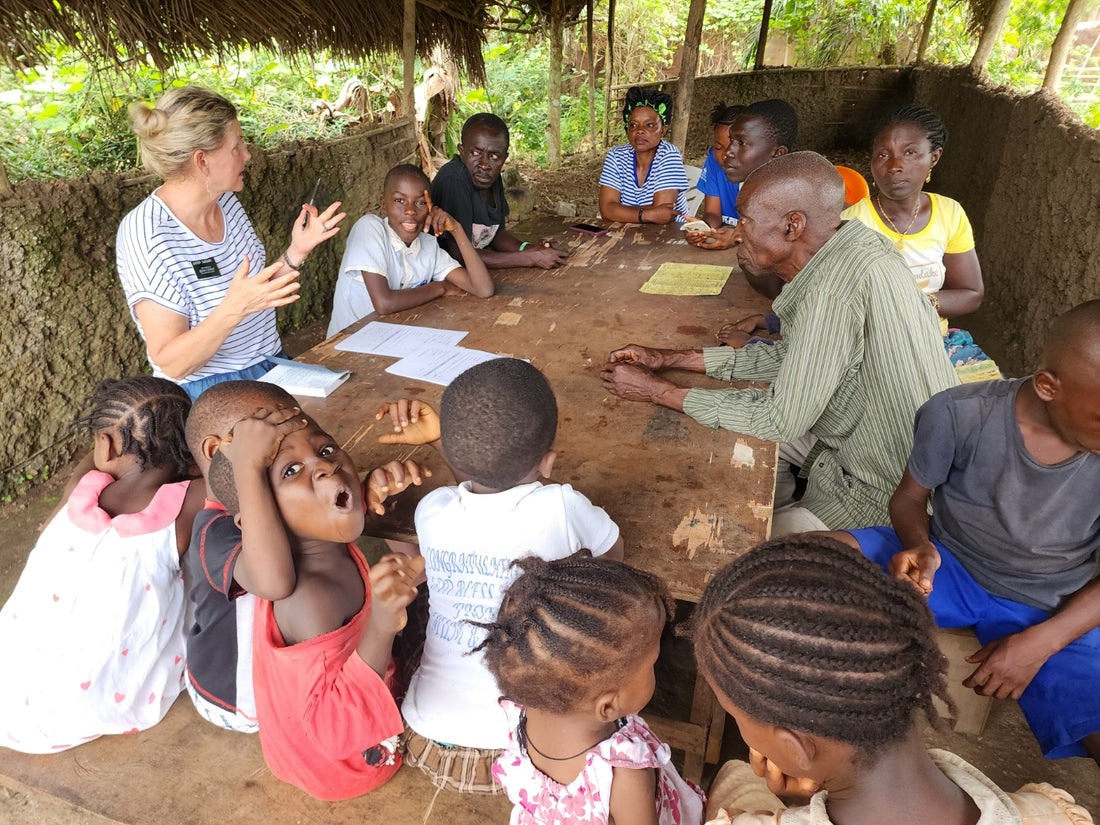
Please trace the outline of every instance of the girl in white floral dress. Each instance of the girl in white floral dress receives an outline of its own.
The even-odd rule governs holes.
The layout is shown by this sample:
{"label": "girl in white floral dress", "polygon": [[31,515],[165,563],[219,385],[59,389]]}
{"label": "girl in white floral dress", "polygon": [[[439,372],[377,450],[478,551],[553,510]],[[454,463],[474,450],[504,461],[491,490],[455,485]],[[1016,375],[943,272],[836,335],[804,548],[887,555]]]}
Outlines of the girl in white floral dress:
{"label": "girl in white floral dress", "polygon": [[582,551],[557,562],[528,557],[514,563],[525,571],[506,591],[496,622],[482,625],[489,633],[481,648],[504,696],[505,709],[516,718],[511,744],[494,764],[493,773],[514,803],[511,825],[604,825],[610,821],[640,825],[700,825],[705,799],[701,790],[680,777],[671,762],[669,746],[659,741],[638,714],[654,692],[654,665],[660,650],[660,637],[675,604],[663,582],[650,574]]}
{"label": "girl in white floral dress", "polygon": [[188,548],[193,518],[202,505],[204,484],[187,480],[193,463],[185,442],[184,425],[191,404],[186,392],[168,380],[144,376],[103,382],[93,396],[91,414],[77,423],[90,429],[94,438],[94,470],[82,463],[72,483],[72,490],[40,536],[13,593],[0,612],[0,661],[5,665],[0,684],[0,745],[25,753],[49,753],[67,749],[105,734],[138,732],[159,722],[180,692],[184,661],[185,592],[179,558]]}

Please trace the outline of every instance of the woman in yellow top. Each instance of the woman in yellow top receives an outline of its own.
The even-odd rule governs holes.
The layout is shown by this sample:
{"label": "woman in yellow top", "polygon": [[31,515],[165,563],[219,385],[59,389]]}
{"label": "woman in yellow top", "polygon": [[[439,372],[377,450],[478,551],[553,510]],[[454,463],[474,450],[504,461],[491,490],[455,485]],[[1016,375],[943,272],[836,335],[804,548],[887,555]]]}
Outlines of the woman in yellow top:
{"label": "woman in yellow top", "polygon": [[871,169],[877,191],[844,211],[845,219],[857,219],[892,240],[911,268],[918,283],[936,307],[942,318],[952,318],[972,313],[980,307],[984,292],[980,263],[977,258],[971,226],[961,205],[950,198],[922,191],[923,185],[931,180],[931,171],[941,157],[947,138],[947,130],[941,118],[933,111],[917,105],[905,105],[885,113],[875,125],[872,142]]}

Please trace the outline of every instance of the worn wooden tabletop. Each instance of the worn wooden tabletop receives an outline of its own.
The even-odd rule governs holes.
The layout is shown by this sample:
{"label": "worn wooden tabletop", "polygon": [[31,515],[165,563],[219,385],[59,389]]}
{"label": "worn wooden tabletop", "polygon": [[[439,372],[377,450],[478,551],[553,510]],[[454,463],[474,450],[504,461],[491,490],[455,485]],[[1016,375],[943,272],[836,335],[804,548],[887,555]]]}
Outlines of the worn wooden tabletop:
{"label": "worn wooden tabletop", "polygon": [[[769,536],[776,461],[776,444],[740,434],[705,428],[684,415],[646,403],[624,401],[605,392],[598,377],[610,351],[629,342],[675,349],[714,345],[714,332],[724,323],[767,308],[767,302],[747,287],[731,252],[711,252],[686,245],[677,227],[610,224],[608,234],[594,237],[568,230],[569,220],[544,218],[520,225],[515,234],[527,238],[551,237],[570,250],[569,264],[556,270],[520,269],[493,272],[498,294],[487,301],[468,296],[446,298],[383,319],[389,322],[469,331],[461,346],[528,359],[548,376],[558,399],[559,420],[553,481],[571,484],[609,512],[624,534],[627,561],[664,577],[676,597],[694,602],[713,573],[741,552]],[[433,449],[384,446],[375,441],[389,427],[373,418],[379,402],[405,397],[421,399],[437,407],[443,387],[385,373],[395,359],[338,351],[335,345],[375,315],[303,354],[300,360],[353,371],[351,379],[326,399],[301,399],[304,407],[348,449],[361,473],[396,457],[413,456],[435,472],[424,488],[403,499],[388,521],[387,536],[411,538],[414,502],[428,489],[454,480]],[[704,297],[648,295],[638,289],[663,262],[729,265],[732,273],[720,295]],[[713,387],[725,386],[704,376],[675,372],[669,375],[679,383]]]}

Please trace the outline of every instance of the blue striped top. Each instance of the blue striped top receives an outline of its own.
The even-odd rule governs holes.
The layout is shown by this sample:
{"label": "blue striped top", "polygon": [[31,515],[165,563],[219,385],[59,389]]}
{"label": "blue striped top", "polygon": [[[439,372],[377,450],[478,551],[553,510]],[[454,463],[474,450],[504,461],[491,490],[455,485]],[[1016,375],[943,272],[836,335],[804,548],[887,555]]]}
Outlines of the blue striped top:
{"label": "blue striped top", "polygon": [[[249,255],[252,274],[266,266],[266,252],[234,193],[224,193],[218,201],[224,217],[225,233],[222,242],[210,243],[201,239],[180,222],[155,191],[122,219],[117,234],[117,270],[133,317],[144,340],[145,334],[133,310],[139,302],[147,300],[186,317],[191,329],[203,321],[225,297],[234,274],[244,255]],[[204,366],[182,379],[181,383],[246,368],[279,351],[281,346],[276,327],[276,311],[272,309],[249,315],[230,334],[216,353]],[[155,363],[150,360],[154,375],[167,378]]]}
{"label": "blue striped top", "polygon": [[652,205],[656,192],[672,189],[678,190],[676,205],[679,214],[687,213],[686,191],[689,186],[682,158],[678,149],[669,142],[662,140],[658,147],[644,183],[639,185],[637,181],[636,156],[634,149],[629,144],[612,147],[607,154],[599,182],[601,186],[611,187],[620,193],[620,203],[626,206],[644,207]]}

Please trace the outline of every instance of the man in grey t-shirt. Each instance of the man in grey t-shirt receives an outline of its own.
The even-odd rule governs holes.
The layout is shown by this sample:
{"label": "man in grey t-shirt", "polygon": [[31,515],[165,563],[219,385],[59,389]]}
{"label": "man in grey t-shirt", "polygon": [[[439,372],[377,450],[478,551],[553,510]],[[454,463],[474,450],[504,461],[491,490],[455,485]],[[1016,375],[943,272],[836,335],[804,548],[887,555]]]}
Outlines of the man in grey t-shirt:
{"label": "man in grey t-shirt", "polygon": [[[1100,545],[1100,299],[1077,306],[1057,320],[1043,356],[1042,368],[1030,378],[965,385],[940,392],[917,411],[913,449],[903,480],[889,503],[892,526],[835,534],[840,540],[856,541],[862,552],[897,578],[908,579],[926,595],[938,625],[945,627],[972,626],[983,647],[968,659],[977,668],[963,683],[983,695],[1017,698],[1047,758],[1090,755],[1100,764],[1100,578],[1096,578]],[[930,522],[926,507],[931,494],[934,514]]]}

